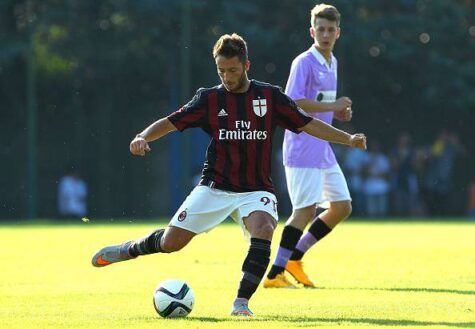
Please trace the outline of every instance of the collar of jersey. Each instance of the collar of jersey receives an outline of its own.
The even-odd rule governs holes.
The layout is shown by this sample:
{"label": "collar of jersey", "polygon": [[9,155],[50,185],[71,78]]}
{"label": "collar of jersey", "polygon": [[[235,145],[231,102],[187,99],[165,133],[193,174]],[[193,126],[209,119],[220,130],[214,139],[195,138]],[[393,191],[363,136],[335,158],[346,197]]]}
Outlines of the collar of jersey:
{"label": "collar of jersey", "polygon": [[331,65],[328,65],[328,63],[321,53],[320,53],[314,45],[312,45],[310,49],[310,51],[320,64],[325,65],[329,71],[332,67],[335,61],[334,62],[334,57],[332,53],[331,56]]}

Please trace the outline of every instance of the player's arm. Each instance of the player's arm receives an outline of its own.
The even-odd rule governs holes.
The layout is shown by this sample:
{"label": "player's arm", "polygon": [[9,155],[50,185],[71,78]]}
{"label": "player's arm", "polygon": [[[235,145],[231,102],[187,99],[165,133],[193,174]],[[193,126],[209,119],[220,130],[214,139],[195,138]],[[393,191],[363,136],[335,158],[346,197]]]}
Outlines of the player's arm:
{"label": "player's arm", "polygon": [[144,156],[145,152],[149,152],[150,150],[148,143],[158,139],[164,136],[170,132],[175,131],[176,127],[170,122],[170,120],[166,117],[156,121],[145,129],[140,133],[131,141],[130,146],[130,151],[133,155],[137,155]]}
{"label": "player's arm", "polygon": [[359,148],[365,150],[366,148],[366,139],[365,135],[360,133],[351,135],[328,124],[322,121],[317,119],[313,119],[307,124],[298,130],[303,131],[310,135],[333,143],[337,143]]}
{"label": "player's arm", "polygon": [[336,112],[344,110],[351,108],[352,102],[350,98],[344,96],[339,98],[334,102],[321,102],[309,99],[301,99],[295,100],[298,106],[306,112]]}
{"label": "player's arm", "polygon": [[314,74],[312,66],[309,61],[303,58],[297,57],[292,63],[291,69],[287,83],[286,94],[292,98],[298,105],[301,108],[306,112],[336,112],[338,120],[340,116],[340,111],[347,112],[351,111],[351,106],[352,102],[350,98],[345,96],[339,98],[333,102],[321,102],[308,97],[305,91],[306,89],[306,85]]}

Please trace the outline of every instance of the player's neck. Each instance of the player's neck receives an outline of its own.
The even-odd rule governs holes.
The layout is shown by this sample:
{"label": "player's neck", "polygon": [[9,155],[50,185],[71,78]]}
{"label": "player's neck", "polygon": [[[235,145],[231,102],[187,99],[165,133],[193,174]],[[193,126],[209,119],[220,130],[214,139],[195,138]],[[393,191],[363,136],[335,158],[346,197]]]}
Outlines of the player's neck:
{"label": "player's neck", "polygon": [[314,45],[314,46],[320,54],[324,57],[326,61],[329,65],[331,64],[332,54],[332,49],[325,49],[325,50],[318,47],[319,46]]}
{"label": "player's neck", "polygon": [[250,80],[246,77],[244,81],[243,82],[242,86],[238,89],[231,91],[234,93],[246,93],[248,90],[250,86]]}

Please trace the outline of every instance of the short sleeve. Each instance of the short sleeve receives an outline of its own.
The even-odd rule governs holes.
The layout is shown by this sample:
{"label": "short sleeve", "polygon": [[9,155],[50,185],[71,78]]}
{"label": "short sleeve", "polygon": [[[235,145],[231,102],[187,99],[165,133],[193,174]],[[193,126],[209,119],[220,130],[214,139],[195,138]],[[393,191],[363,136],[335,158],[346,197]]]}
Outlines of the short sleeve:
{"label": "short sleeve", "polygon": [[180,131],[182,131],[188,128],[198,127],[202,127],[206,122],[207,106],[207,94],[204,88],[199,88],[192,99],[180,109],[172,113],[167,117],[174,126]]}
{"label": "short sleeve", "polygon": [[306,99],[305,88],[308,78],[308,73],[309,69],[308,64],[302,57],[297,57],[292,63],[290,72],[286,87],[285,93],[290,97],[295,100]]}
{"label": "short sleeve", "polygon": [[307,113],[300,108],[298,106],[290,97],[283,93],[280,88],[275,90],[276,96],[276,114],[275,116],[276,120],[276,124],[281,127],[289,130],[296,133],[300,133],[299,129],[309,123],[313,119]]}

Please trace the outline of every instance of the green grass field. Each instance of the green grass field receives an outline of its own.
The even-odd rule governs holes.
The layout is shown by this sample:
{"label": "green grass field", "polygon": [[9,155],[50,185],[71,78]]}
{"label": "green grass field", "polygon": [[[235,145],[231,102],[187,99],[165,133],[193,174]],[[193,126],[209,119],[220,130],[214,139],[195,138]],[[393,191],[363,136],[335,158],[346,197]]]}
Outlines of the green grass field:
{"label": "green grass field", "polygon": [[[435,328],[475,328],[475,223],[463,222],[347,222],[341,225],[326,239],[322,241],[304,258],[308,272],[318,285],[318,289],[271,290],[259,288],[250,304],[257,317],[251,319],[236,319],[228,315],[241,276],[240,268],[248,246],[236,224],[223,224],[211,232],[197,237],[188,247],[176,254],[154,255],[100,269],[91,267],[90,260],[93,253],[102,246],[142,236],[155,226],[150,223],[143,224],[127,223],[106,225],[92,222],[75,225],[0,225],[1,254],[0,287],[0,328],[224,328],[328,328],[332,327]],[[162,319],[156,314],[152,304],[152,293],[157,283],[168,278],[182,278],[190,284],[196,296],[196,306],[187,319]],[[273,243],[273,257],[283,228],[280,224]]]}

